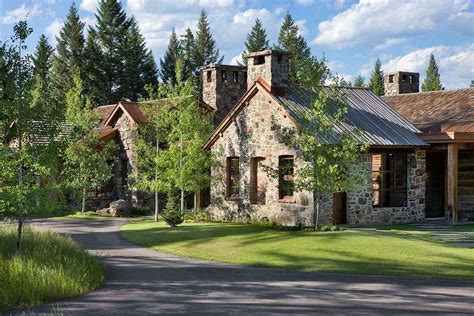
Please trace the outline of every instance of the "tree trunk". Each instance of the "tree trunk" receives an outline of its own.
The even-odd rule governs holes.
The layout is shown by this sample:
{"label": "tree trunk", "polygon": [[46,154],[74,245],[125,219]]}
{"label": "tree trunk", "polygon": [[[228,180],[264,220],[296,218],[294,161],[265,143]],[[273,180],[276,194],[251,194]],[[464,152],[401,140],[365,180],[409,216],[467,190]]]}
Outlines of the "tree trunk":
{"label": "tree trunk", "polygon": [[181,202],[180,200],[181,204],[180,205],[181,211],[184,211],[184,200],[185,194],[184,189],[180,189],[181,193],[181,199],[180,197]]}
{"label": "tree trunk", "polygon": [[18,228],[17,233],[18,231],[17,246],[17,250],[19,250],[21,245],[22,231],[23,222],[23,218],[21,215],[18,219]]}
{"label": "tree trunk", "polygon": [[313,216],[314,222],[314,228],[315,232],[318,228],[319,222],[319,218],[320,200],[319,193],[315,191],[313,193],[313,208],[314,212]]}
{"label": "tree trunk", "polygon": [[82,202],[81,213],[84,213],[85,209],[86,193],[86,188],[83,188],[82,193]]}
{"label": "tree trunk", "polygon": [[155,214],[154,218],[155,222],[158,222],[159,214],[159,195],[157,190],[155,190]]}

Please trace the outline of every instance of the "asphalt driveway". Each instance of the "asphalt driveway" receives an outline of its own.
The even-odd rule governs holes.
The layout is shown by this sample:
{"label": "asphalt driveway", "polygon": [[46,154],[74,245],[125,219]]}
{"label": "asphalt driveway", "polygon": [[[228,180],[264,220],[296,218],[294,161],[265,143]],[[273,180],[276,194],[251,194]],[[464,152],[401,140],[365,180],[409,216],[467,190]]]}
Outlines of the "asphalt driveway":
{"label": "asphalt driveway", "polygon": [[98,314],[106,315],[117,314],[239,314],[357,314],[361,315],[376,314],[474,314],[474,282],[426,279],[412,279],[393,277],[360,276],[247,267],[209,262],[173,256],[139,247],[120,238],[118,231],[125,222],[120,220],[53,220],[37,222],[37,225],[62,233],[68,234],[93,253],[104,258],[106,269],[106,283],[104,288],[80,297],[72,298],[26,310],[27,313],[54,313],[85,315]]}

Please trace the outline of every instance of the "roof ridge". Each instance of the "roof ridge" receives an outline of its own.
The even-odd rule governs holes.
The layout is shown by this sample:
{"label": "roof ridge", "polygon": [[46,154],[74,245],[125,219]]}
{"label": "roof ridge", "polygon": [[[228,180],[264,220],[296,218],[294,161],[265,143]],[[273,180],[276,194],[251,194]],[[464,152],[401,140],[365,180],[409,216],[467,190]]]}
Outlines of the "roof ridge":
{"label": "roof ridge", "polygon": [[422,92],[424,91],[412,93],[405,93],[393,95],[384,95],[381,97],[390,97],[409,96],[418,95],[435,94],[448,93],[465,91],[466,90],[474,89],[474,87],[465,87],[461,88],[458,88],[446,90],[428,91]]}

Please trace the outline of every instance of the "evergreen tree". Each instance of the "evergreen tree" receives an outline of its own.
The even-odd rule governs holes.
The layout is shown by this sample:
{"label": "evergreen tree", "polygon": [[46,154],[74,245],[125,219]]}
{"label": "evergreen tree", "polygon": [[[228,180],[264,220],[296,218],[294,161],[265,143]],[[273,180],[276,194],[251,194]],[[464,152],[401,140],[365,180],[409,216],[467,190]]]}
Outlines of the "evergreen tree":
{"label": "evergreen tree", "polygon": [[193,56],[194,71],[196,78],[199,74],[199,68],[204,65],[212,63],[218,63],[222,62],[223,57],[220,57],[219,49],[216,48],[216,44],[211,33],[207,15],[206,11],[203,8],[198,24],[194,43]]}
{"label": "evergreen tree", "polygon": [[40,76],[44,80],[48,79],[51,68],[52,62],[52,55],[54,50],[49,44],[47,39],[45,35],[41,35],[32,59],[33,63],[33,73],[35,77]]}
{"label": "evergreen tree", "polygon": [[302,36],[298,34],[298,27],[289,13],[287,13],[280,29],[277,48],[290,52],[292,55],[290,61],[289,78],[290,82],[297,83],[303,83],[301,79],[304,65],[311,57],[311,52],[306,41]]}
{"label": "evergreen tree", "polygon": [[369,88],[375,93],[379,95],[384,95],[384,75],[382,70],[381,69],[381,64],[380,59],[377,59],[375,63],[373,71],[371,73],[370,80],[368,84],[368,88]]}
{"label": "evergreen tree", "polygon": [[176,65],[176,61],[180,54],[180,44],[176,35],[174,28],[173,27],[167,50],[164,55],[163,59],[160,59],[160,65],[161,67],[160,72],[160,76],[162,80],[165,84],[169,84],[174,85],[176,82],[176,70],[175,72]]}
{"label": "evergreen tree", "polygon": [[257,18],[253,27],[252,28],[251,32],[247,35],[247,38],[245,44],[247,51],[245,52],[250,53],[264,50],[269,48],[269,44],[267,38],[267,34],[261,23],[261,21]]}
{"label": "evergreen tree", "polygon": [[182,75],[181,81],[185,81],[191,78],[193,73],[194,65],[193,59],[194,43],[194,36],[190,28],[186,28],[184,36],[183,34],[180,45],[181,47],[181,56],[183,64]]}
{"label": "evergreen tree", "polygon": [[422,92],[443,90],[444,89],[442,85],[441,86],[439,70],[437,63],[433,54],[431,54],[430,57],[428,68],[426,72],[426,76],[424,81],[421,87]]}
{"label": "evergreen tree", "polygon": [[365,87],[365,78],[360,74],[358,74],[355,79],[354,82],[354,87],[358,87],[361,88]]}
{"label": "evergreen tree", "polygon": [[73,2],[70,8],[65,22],[60,32],[58,37],[56,37],[57,42],[56,53],[53,58],[53,62],[52,77],[54,89],[54,95],[58,98],[58,102],[65,106],[65,94],[74,84],[72,78],[72,69],[76,68],[82,71],[84,68],[84,43],[85,41],[83,33],[84,29],[84,24],[80,19],[75,2]]}
{"label": "evergreen tree", "polygon": [[97,32],[91,27],[89,27],[87,40],[84,51],[87,57],[85,61],[85,74],[83,74],[84,80],[84,92],[89,96],[91,103],[95,106],[104,104],[108,104],[108,99],[104,91],[106,91],[108,86],[106,74],[101,69],[102,63],[102,55],[97,38]]}

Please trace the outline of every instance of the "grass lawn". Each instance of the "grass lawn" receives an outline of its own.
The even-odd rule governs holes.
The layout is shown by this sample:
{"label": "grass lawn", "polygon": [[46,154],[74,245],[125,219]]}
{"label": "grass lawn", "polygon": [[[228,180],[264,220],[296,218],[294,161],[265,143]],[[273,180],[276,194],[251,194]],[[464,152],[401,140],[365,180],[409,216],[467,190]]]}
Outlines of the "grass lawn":
{"label": "grass lawn", "polygon": [[77,219],[98,220],[110,220],[117,219],[116,217],[104,216],[100,216],[96,214],[97,213],[92,211],[88,211],[83,213],[81,212],[77,212],[73,214],[70,214],[49,218],[53,220],[72,219]]}
{"label": "grass lawn", "polygon": [[55,233],[33,230],[28,228],[24,229],[23,241],[20,251],[16,252],[16,226],[0,224],[0,311],[5,309],[37,305],[62,298],[74,296],[91,291],[102,286],[104,281],[102,263],[89,254],[69,238],[61,236]]}
{"label": "grass lawn", "polygon": [[357,274],[413,276],[448,278],[474,279],[474,250],[451,246],[422,235],[418,238],[415,233],[417,229],[407,230],[385,229],[350,229],[334,232],[290,231],[270,230],[259,226],[216,223],[186,223],[176,228],[170,228],[162,222],[157,224],[148,220],[137,220],[129,223],[122,228],[121,235],[131,242],[157,250],[183,256],[246,265],[317,271]]}

